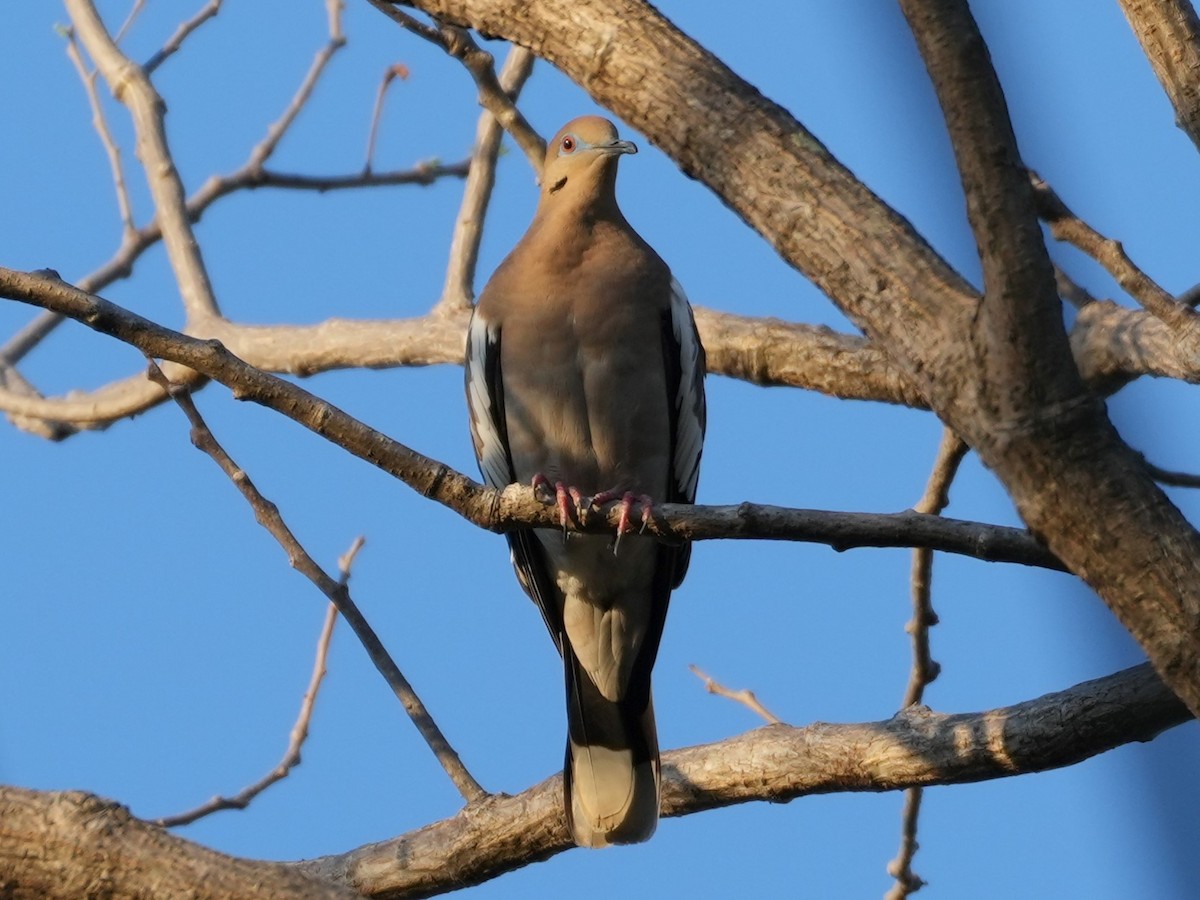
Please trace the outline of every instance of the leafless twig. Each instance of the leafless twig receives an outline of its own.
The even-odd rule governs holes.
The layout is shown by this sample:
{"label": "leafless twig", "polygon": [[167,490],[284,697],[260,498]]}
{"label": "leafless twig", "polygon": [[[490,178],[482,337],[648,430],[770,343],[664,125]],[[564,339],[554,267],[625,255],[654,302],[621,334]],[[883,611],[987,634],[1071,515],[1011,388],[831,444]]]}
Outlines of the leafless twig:
{"label": "leafless twig", "polygon": [[689,664],[689,670],[703,681],[707,692],[742,704],[763,718],[769,724],[780,724],[781,720],[763,706],[754,693],[748,689],[735,691],[724,686],[717,682],[694,664]]}
{"label": "leafless twig", "polygon": [[409,76],[409,68],[402,63],[397,63],[388,67],[378,87],[370,124],[363,172],[369,174],[373,168],[373,161],[378,132],[378,126],[381,119],[385,99],[390,85],[397,80],[406,80]]}
{"label": "leafless twig", "polygon": [[166,42],[163,47],[152,56],[143,66],[144,71],[149,75],[171,56],[178,51],[187,37],[208,20],[216,16],[220,10],[223,0],[209,0],[203,8],[190,19],[182,23]]}
{"label": "leafless twig", "polygon": [[1096,302],[1096,298],[1081,285],[1076,282],[1060,267],[1055,264],[1054,269],[1056,284],[1059,295],[1077,309],[1081,308],[1091,303]]}
{"label": "leafless twig", "polygon": [[138,157],[147,174],[147,181],[162,228],[165,247],[188,319],[195,320],[218,314],[217,302],[186,212],[185,192],[168,145],[164,123],[165,105],[142,68],[132,63],[112,40],[91,0],[66,0],[66,6],[81,41],[112,91],[129,108],[135,127]]}
{"label": "leafless twig", "polygon": [[[88,69],[82,57],[74,29],[68,27],[63,29],[67,40],[67,53],[84,86],[92,112],[93,124],[102,143],[109,161],[122,223],[122,242],[127,243],[133,239],[135,231],[132,208],[124,175],[120,152],[108,126],[96,88],[97,71]],[[127,26],[140,7],[142,0],[138,1],[126,23]]]}
{"label": "leafless twig", "polygon": [[1180,336],[1200,343],[1200,315],[1188,305],[1179,301],[1136,266],[1126,253],[1120,242],[1102,235],[1073,213],[1051,187],[1039,176],[1030,171],[1039,216],[1045,221],[1055,239],[1068,243],[1093,258],[1105,268],[1125,291],[1147,310],[1165,323]]}
{"label": "leafless twig", "polygon": [[[466,801],[482,798],[486,793],[465,766],[350,596],[345,580],[335,581],[313,560],[285,523],[276,505],[262,496],[249,477],[221,447],[204,422],[185,388],[170,383],[156,364],[151,359],[149,377],[167,390],[192,423],[192,442],[211,457],[232,481],[253,509],[256,519],[276,540],[288,555],[290,564],[327,596],[346,620],[442,766]],[[342,572],[349,569],[347,561]]]}
{"label": "leafless twig", "polygon": [[118,30],[114,38],[115,42],[119,44],[142,11],[145,4],[145,0],[135,0],[125,20]]}
{"label": "leafless twig", "polygon": [[[913,552],[911,579],[913,617],[905,627],[912,640],[913,663],[902,706],[907,708],[921,703],[925,688],[940,674],[940,666],[931,656],[929,630],[938,620],[932,605],[932,550],[917,547]],[[918,847],[917,832],[923,788],[915,787],[906,790],[902,818],[901,844],[896,857],[888,864],[887,871],[896,881],[885,896],[885,900],[903,900],[926,884],[911,868]],[[949,503],[949,488],[969,447],[948,427],[943,430],[941,443],[923,496],[914,507],[915,512],[938,516]]]}
{"label": "leafless twig", "polygon": [[545,143],[517,108],[496,77],[493,56],[479,47],[466,29],[439,22],[436,28],[422,23],[385,0],[367,0],[372,6],[410,32],[440,47],[463,64],[476,82],[480,104],[492,113],[503,128],[515,139],[539,177],[545,153]]}
{"label": "leafless twig", "polygon": [[318,640],[314,664],[309,684],[302,701],[298,717],[290,732],[288,746],[280,762],[262,778],[231,797],[216,796],[190,811],[154,820],[161,827],[176,827],[193,823],[199,819],[221,810],[246,808],[256,797],[270,786],[287,777],[293,768],[301,763],[301,749],[307,738],[309,726],[320,686],[326,671],[327,655],[338,613],[336,605],[330,602]]}

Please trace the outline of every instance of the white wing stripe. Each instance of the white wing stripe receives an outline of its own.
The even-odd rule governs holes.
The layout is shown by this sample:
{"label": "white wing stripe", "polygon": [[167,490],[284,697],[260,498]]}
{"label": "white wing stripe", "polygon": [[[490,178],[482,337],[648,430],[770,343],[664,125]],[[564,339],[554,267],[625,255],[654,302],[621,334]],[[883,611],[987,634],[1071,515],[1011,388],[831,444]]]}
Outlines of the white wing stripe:
{"label": "white wing stripe", "polygon": [[477,312],[473,315],[468,332],[468,404],[470,408],[471,423],[480,469],[485,481],[492,488],[506,487],[512,480],[503,438],[497,429],[491,395],[492,386],[487,383],[487,360],[490,353],[495,352],[496,334]]}
{"label": "white wing stripe", "polygon": [[676,484],[690,502],[694,501],[698,482],[699,462],[702,450],[705,407],[702,383],[703,373],[699,371],[701,348],[697,336],[693,317],[681,284],[673,277],[671,283],[671,303],[672,329],[680,348],[680,381],[676,399],[676,448],[673,462],[673,476]]}

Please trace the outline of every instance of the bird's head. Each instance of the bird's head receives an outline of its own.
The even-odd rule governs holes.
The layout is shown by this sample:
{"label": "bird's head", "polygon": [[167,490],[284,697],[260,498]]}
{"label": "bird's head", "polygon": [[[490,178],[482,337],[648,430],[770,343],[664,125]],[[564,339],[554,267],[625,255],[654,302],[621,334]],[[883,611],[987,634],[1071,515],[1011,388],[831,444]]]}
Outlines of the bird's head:
{"label": "bird's head", "polygon": [[580,196],[611,194],[615,180],[616,163],[620,155],[638,153],[635,143],[619,139],[615,126],[609,120],[596,116],[585,116],[573,120],[562,127],[548,145],[541,179],[543,198],[559,194]]}

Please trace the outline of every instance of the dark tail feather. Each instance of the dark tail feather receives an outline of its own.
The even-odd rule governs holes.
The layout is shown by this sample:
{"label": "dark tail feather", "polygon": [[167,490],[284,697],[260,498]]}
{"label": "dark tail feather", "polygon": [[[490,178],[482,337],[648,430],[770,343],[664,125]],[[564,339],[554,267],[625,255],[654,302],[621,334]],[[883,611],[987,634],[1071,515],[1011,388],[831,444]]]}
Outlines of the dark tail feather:
{"label": "dark tail feather", "polygon": [[649,685],[631,685],[626,697],[614,702],[604,697],[581,668],[564,640],[568,717],[568,739],[564,771],[566,816],[575,844],[587,847],[601,847],[616,843],[634,843],[647,840],[656,830],[660,799],[659,752]]}

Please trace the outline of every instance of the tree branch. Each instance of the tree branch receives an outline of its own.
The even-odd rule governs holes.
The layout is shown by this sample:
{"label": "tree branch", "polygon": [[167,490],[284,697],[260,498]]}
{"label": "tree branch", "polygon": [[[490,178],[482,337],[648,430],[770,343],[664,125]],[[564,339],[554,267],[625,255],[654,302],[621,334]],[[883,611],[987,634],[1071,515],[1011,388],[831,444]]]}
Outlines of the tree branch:
{"label": "tree branch", "polygon": [[1136,266],[1126,253],[1121,243],[1102,235],[1073,213],[1050,186],[1034,172],[1029,172],[1039,215],[1046,222],[1055,238],[1075,247],[1102,265],[1124,290],[1149,312],[1164,322],[1175,335],[1182,351],[1193,357],[1200,355],[1200,315],[1187,304],[1179,301]]}
{"label": "tree branch", "polygon": [[1176,124],[1186,132],[1196,146],[1200,150],[1200,18],[1190,0],[1120,0],[1120,5],[1176,112]]}
{"label": "tree branch", "polygon": [[[253,885],[263,895],[297,897],[326,896],[418,897],[476,884],[572,847],[562,812],[560,776],[556,775],[516,796],[494,795],[469,804],[458,815],[392,839],[335,855],[288,865],[233,859],[182,840],[130,816],[124,808],[81,793],[42,793],[14,787],[0,788],[1,841],[0,874],[16,896],[76,898],[87,893],[83,885],[60,880],[68,870],[86,878],[104,870],[112,900],[186,892],[203,883],[210,898],[245,897]],[[786,802],[803,796],[841,791],[879,791],[980,781],[1064,767],[1132,741],[1146,741],[1191,716],[1146,664],[1023,703],[979,713],[945,714],[914,706],[886,721],[860,724],[814,724],[804,727],[768,726],[716,743],[663,753],[663,814],[676,817],[749,801]]]}
{"label": "tree branch", "polygon": [[129,107],[137,138],[137,155],[143,166],[162,230],[167,253],[189,321],[218,315],[217,303],[187,214],[185,193],[168,146],[163,118],[166,107],[144,70],[129,60],[112,40],[91,0],[66,0],[66,5],[78,35],[117,99]]}
{"label": "tree branch", "polygon": [[[512,485],[501,491],[484,488],[466,476],[395,441],[295,385],[254,368],[227,351],[218,341],[195,339],[163,327],[111,303],[46,275],[20,273],[0,267],[0,295],[58,311],[100,332],[131,344],[149,356],[171,360],[229,387],[237,399],[250,400],[281,413],[399,479],[424,496],[448,507],[478,526],[500,532],[528,526],[558,527],[556,508],[538,501],[529,486]],[[744,503],[733,506],[705,507],[665,504],[655,507],[656,515],[648,530],[667,541],[723,538],[818,541],[840,550],[865,546],[926,546],[992,561],[1007,561],[1058,569],[1062,565],[1022,530],[960,521],[915,513],[869,514],[818,512]],[[599,533],[615,528],[620,516],[619,504],[613,502],[603,516],[591,516],[579,529]]]}

